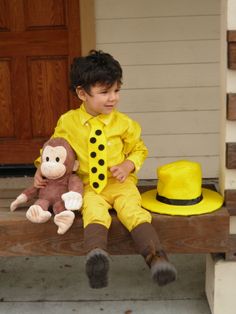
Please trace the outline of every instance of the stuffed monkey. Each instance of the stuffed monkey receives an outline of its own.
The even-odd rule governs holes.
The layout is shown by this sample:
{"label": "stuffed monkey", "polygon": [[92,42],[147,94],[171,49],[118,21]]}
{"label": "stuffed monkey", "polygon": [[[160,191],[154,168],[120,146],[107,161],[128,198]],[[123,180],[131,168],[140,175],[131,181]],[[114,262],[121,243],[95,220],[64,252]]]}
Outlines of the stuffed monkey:
{"label": "stuffed monkey", "polygon": [[37,197],[36,202],[27,210],[26,215],[27,219],[34,223],[43,223],[49,220],[52,214],[49,210],[51,206],[54,214],[54,222],[58,227],[57,234],[64,234],[71,226],[75,217],[73,210],[79,210],[82,205],[83,184],[80,178],[75,174],[72,173],[78,169],[79,163],[72,148],[64,138],[52,138],[44,144],[41,156],[41,163],[40,167],[42,175],[47,179],[47,186],[39,189],[34,187],[30,187],[23,191],[10,206],[10,210],[14,211],[19,205],[24,203]]}

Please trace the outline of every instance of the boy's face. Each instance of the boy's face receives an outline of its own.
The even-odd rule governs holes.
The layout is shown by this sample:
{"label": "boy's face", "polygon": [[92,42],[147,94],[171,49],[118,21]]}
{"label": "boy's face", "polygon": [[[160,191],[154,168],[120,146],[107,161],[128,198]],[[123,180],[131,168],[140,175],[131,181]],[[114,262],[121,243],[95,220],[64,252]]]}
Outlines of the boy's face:
{"label": "boy's face", "polygon": [[119,99],[119,96],[120,86],[116,81],[116,83],[111,86],[112,87],[107,87],[106,85],[102,85],[98,83],[92,87],[91,86],[90,94],[88,94],[85,90],[78,88],[77,90],[77,94],[78,96],[84,103],[85,108],[87,112],[93,116],[96,116],[100,114],[110,114],[116,107],[118,103]]}

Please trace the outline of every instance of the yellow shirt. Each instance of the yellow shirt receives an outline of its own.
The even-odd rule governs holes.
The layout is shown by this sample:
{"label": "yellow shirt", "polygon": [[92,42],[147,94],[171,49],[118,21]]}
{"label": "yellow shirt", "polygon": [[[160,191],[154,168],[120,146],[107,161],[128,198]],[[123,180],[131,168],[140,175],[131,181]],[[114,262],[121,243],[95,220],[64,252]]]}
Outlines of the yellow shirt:
{"label": "yellow shirt", "polygon": [[[134,164],[136,173],[140,169],[147,155],[148,151],[141,138],[141,129],[138,123],[134,121],[124,114],[114,110],[112,113],[107,115],[101,114],[96,117],[98,119],[104,124],[104,133],[107,139],[107,159],[108,169],[113,166],[121,163],[126,159],[131,160]],[[87,113],[83,104],[82,104],[79,109],[69,111],[60,117],[52,137],[63,137],[70,143],[77,155],[80,165],[78,170],[78,174],[84,183],[88,183],[89,179],[88,147],[88,139],[90,132],[90,126],[88,122],[90,119],[94,117]],[[37,167],[40,161],[38,158],[35,163]],[[108,170],[108,178],[112,176]],[[135,173],[131,174],[136,179]]]}

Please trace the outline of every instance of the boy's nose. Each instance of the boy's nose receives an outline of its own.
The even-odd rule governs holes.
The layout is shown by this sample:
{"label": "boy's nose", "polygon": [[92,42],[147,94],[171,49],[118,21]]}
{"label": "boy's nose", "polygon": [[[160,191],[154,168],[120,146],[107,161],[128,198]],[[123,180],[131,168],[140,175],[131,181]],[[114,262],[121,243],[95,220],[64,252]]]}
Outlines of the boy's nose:
{"label": "boy's nose", "polygon": [[114,93],[110,93],[109,96],[109,100],[111,101],[116,99],[116,94]]}

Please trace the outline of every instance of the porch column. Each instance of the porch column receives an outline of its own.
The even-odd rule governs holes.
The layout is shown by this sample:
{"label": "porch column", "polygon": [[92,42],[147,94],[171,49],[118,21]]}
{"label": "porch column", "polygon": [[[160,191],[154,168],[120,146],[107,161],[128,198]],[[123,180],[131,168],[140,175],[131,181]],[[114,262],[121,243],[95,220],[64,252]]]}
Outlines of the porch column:
{"label": "porch column", "polygon": [[236,299],[235,295],[236,285],[236,197],[236,0],[221,0],[221,97],[221,125],[220,130],[221,136],[220,159],[220,188],[221,192],[225,197],[225,204],[230,214],[229,249],[225,257],[208,255],[206,266],[206,293],[212,314],[234,314],[236,307]]}

